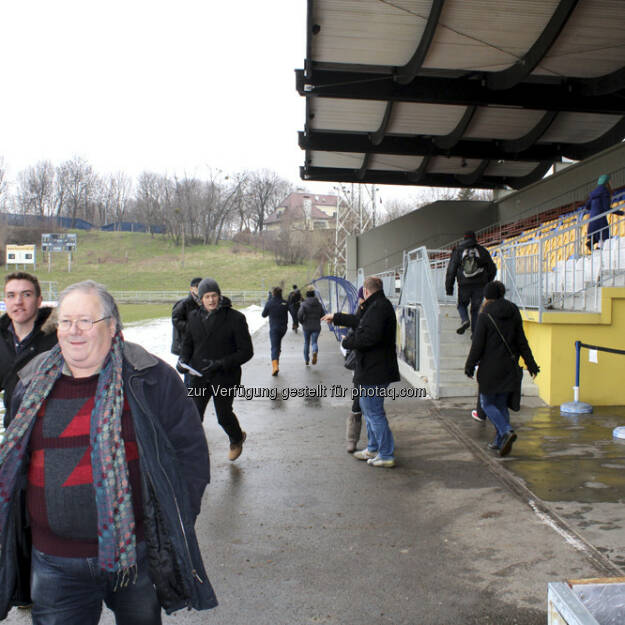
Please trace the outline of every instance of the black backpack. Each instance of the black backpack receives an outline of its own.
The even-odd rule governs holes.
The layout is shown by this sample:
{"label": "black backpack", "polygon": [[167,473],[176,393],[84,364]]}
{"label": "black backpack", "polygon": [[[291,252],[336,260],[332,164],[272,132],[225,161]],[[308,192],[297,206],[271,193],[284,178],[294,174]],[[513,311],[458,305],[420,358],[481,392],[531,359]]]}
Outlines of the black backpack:
{"label": "black backpack", "polygon": [[473,278],[482,273],[484,269],[481,265],[480,253],[476,246],[464,250],[462,254],[461,265],[462,274],[463,274],[465,278]]}

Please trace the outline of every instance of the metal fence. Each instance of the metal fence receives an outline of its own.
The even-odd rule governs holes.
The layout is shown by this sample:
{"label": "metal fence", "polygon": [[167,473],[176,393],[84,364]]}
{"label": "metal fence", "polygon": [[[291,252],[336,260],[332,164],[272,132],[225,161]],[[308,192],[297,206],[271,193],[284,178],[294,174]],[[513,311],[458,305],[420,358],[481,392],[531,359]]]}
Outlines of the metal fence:
{"label": "metal fence", "polygon": [[[188,295],[188,291],[111,291],[112,296],[114,297],[117,303],[137,304],[142,303],[149,303],[153,304],[162,303],[172,304]],[[222,291],[222,295],[228,297],[234,305],[245,306],[254,304],[263,305],[268,296],[267,292],[255,290],[256,291]]]}

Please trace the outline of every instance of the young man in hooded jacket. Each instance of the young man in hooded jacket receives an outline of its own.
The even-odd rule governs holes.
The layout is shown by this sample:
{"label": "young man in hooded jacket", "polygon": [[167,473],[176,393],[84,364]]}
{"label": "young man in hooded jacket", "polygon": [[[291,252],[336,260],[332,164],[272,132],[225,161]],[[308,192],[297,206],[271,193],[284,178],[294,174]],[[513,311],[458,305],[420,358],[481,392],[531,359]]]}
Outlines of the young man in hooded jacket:
{"label": "young man in hooded jacket", "polygon": [[[448,296],[453,295],[454,281],[458,281],[458,294],[457,307],[461,320],[461,325],[457,330],[457,334],[463,334],[470,326],[473,333],[475,329],[479,310],[483,297],[483,289],[486,284],[494,279],[497,269],[488,251],[482,246],[477,243],[475,233],[471,231],[467,231],[462,242],[453,250],[448,266],[446,276],[446,292]],[[471,321],[469,321],[468,308],[471,304]]]}

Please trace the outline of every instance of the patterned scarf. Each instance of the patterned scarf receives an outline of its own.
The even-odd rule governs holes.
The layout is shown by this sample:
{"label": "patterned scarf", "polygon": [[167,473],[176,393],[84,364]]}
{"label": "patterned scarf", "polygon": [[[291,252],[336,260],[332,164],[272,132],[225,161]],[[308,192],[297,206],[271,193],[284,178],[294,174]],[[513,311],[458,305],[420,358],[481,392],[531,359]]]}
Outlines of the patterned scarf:
{"label": "patterned scarf", "polygon": [[[121,417],[124,403],[122,372],[123,336],[118,330],[113,340],[110,355],[100,373],[90,425],[91,460],[98,521],[98,555],[100,568],[117,576],[115,589],[128,585],[132,573],[136,574],[135,526],[124,443],[121,434]],[[11,422],[0,445],[0,545],[4,544],[5,534],[18,475],[39,410],[63,371],[64,361],[60,348],[57,344],[39,367],[26,390],[17,415]]]}

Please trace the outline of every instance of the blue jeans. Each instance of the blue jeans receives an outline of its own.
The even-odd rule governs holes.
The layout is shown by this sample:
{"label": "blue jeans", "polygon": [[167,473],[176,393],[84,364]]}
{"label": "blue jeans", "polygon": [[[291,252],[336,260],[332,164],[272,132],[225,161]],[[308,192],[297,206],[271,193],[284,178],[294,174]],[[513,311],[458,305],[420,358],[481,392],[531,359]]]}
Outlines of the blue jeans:
{"label": "blue jeans", "polygon": [[270,337],[271,351],[271,360],[278,360],[280,355],[281,349],[281,341],[287,330],[287,326],[284,327],[270,328],[269,333]]}
{"label": "blue jeans", "polygon": [[487,394],[480,393],[480,402],[485,413],[494,426],[497,432],[495,440],[495,444],[500,447],[505,435],[512,430],[509,419],[509,411],[507,403],[510,392],[503,392],[505,393]]}
{"label": "blue jeans", "polygon": [[114,612],[117,625],[161,625],[161,609],[155,590],[149,577],[145,543],[138,543],[137,548],[138,577],[134,584],[132,578],[126,587],[113,591],[116,577],[99,570],[97,558],[67,558],[44,554],[33,547],[31,575],[32,621],[33,625],[97,625],[100,619],[103,601]]}
{"label": "blue jeans", "polygon": [[304,330],[304,357],[306,362],[309,362],[310,343],[312,342],[312,349],[313,353],[318,353],[318,346],[317,342],[320,332],[321,331]]}
{"label": "blue jeans", "polygon": [[383,460],[390,460],[394,459],[394,440],[384,409],[384,397],[380,395],[380,390],[388,388],[388,384],[381,385],[361,385],[359,388],[359,404],[367,427],[368,445],[368,450],[372,453],[377,453]]}

